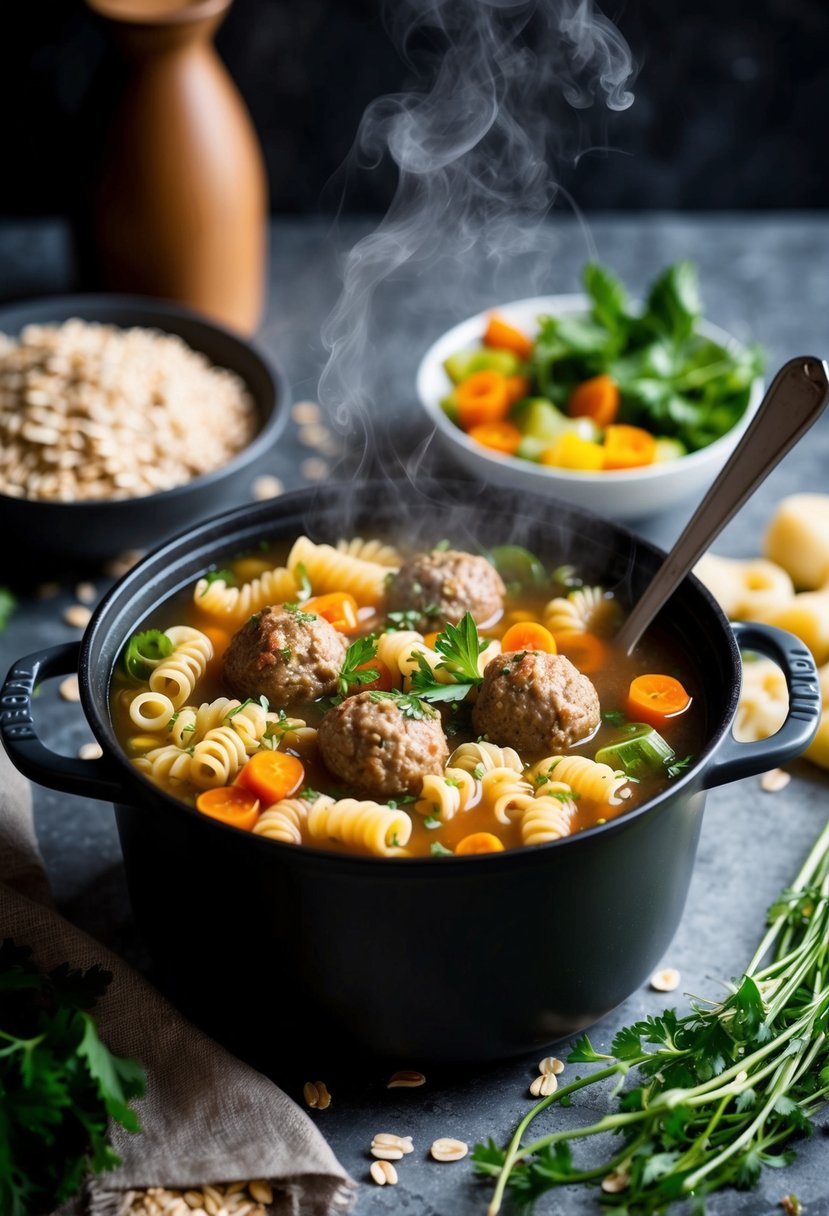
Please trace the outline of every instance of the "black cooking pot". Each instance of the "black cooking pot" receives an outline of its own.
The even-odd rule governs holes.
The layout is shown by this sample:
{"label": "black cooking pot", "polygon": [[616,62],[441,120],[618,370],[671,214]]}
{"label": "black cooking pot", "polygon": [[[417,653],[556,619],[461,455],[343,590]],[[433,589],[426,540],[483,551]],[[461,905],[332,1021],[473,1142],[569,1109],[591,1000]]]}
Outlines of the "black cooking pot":
{"label": "black cooking pot", "polygon": [[[705,588],[689,576],[655,622],[694,662],[703,691],[705,742],[694,765],[655,799],[617,819],[552,844],[490,855],[400,860],[354,857],[273,842],[208,819],[163,793],[132,766],[115,738],[107,702],[111,674],[128,636],[164,598],[192,584],[206,568],[268,539],[307,533],[320,540],[363,534],[432,545],[446,535],[457,547],[517,542],[557,564],[574,562],[584,579],[611,587],[624,603],[637,599],[662,560],[661,552],[622,528],[557,502],[489,487],[434,483],[332,486],[241,509],[192,529],[146,557],[101,602],[81,643],[57,647],[19,660],[9,673],[2,694],[2,732],[7,751],[23,773],[46,786],[114,802],[134,914],[163,978],[177,1000],[245,1055],[263,1061],[309,1033],[329,1044],[353,1043],[410,1062],[416,1059],[484,1060],[535,1049],[599,1018],[641,984],[663,955],[679,922],[691,876],[707,789],[784,764],[808,746],[819,722],[820,700],[814,664],[803,643],[783,632],[751,623],[731,627]],[[37,681],[78,669],[83,707],[105,756],[91,763],[59,756],[46,749],[33,730],[31,701]],[[739,645],[772,657],[785,671],[792,704],[779,734],[764,742],[737,744],[729,732],[741,687]],[[275,989],[276,1000],[261,1001],[261,992]]]}

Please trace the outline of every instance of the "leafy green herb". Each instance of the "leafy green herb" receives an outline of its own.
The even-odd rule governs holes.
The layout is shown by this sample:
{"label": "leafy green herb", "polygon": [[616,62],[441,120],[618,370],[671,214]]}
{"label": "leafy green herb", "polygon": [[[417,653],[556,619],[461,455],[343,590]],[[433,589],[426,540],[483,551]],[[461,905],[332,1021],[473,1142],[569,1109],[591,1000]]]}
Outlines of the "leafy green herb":
{"label": "leafy green herb", "polygon": [[472,771],[472,775],[474,779],[479,781],[483,779],[484,773],[485,772],[483,764],[477,764]]}
{"label": "leafy green herb", "polygon": [[124,665],[128,674],[135,679],[143,680],[148,678],[156,664],[173,653],[175,648],[171,639],[160,630],[152,629],[131,635],[124,654]]}
{"label": "leafy green herb", "polygon": [[4,631],[8,623],[10,618],[15,609],[17,602],[16,598],[8,588],[0,586],[0,632]]}
{"label": "leafy green herb", "polygon": [[433,816],[428,816],[423,819],[423,824],[427,829],[432,830],[442,827],[442,821],[439,817]]}
{"label": "leafy green herb", "polygon": [[279,653],[285,662],[290,661],[292,654],[291,648],[287,646],[279,649]]}
{"label": "leafy green herb", "polygon": [[443,539],[436,543],[433,547],[433,552],[443,552],[447,551],[450,547],[450,541],[447,539]]}
{"label": "leafy green herb", "polygon": [[395,691],[370,690],[369,695],[372,701],[390,700],[395,703],[404,717],[417,720],[436,717],[438,713],[413,692],[407,693]]}
{"label": "leafy green herb", "polygon": [[452,684],[439,682],[424,656],[419,652],[416,656],[419,667],[412,674],[412,688],[424,699],[432,702],[461,700],[471,689],[481,684],[482,678],[478,670],[478,658],[489,642],[479,637],[476,623],[470,612],[466,612],[457,626],[448,622],[435,641],[434,648],[442,657],[436,668],[447,672],[452,678]]}
{"label": "leafy green herb", "polygon": [[626,715],[621,711],[614,710],[612,711],[607,711],[602,713],[602,720],[614,726],[620,727],[624,725],[626,721]]}
{"label": "leafy green herb", "polygon": [[338,678],[338,688],[341,695],[346,696],[350,688],[373,683],[379,678],[380,668],[372,666],[358,670],[377,657],[377,638],[372,634],[360,638],[348,646]]}
{"label": "leafy green herb", "polygon": [[403,795],[396,799],[389,799],[386,804],[393,809],[397,809],[399,807],[416,801],[417,800],[415,795]]}
{"label": "leafy green herb", "polygon": [[54,1210],[78,1191],[88,1171],[100,1172],[114,1168],[121,1161],[107,1140],[108,1118],[134,1133],[141,1129],[129,1102],[144,1092],[143,1070],[137,1062],[112,1055],[100,1039],[90,1011],[111,980],[111,974],[95,966],[85,972],[70,970],[66,964],[46,974],[31,960],[31,951],[7,939],[0,947],[0,1119],[0,1212],[13,1216]]}
{"label": "leafy green herb", "polygon": [[300,562],[296,566],[293,571],[294,575],[299,581],[299,589],[297,593],[297,598],[298,602],[302,603],[306,601],[311,597],[313,590],[311,582],[309,578],[305,564]]}
{"label": "leafy green herb", "polygon": [[167,724],[167,730],[171,731],[173,728],[180,715],[180,711],[176,711],[169,720]]}
{"label": "leafy green herb", "polygon": [[392,834],[390,842],[391,847],[399,848],[401,845],[397,834],[396,832]]}
{"label": "leafy green herb", "polygon": [[317,614],[304,612],[299,604],[295,602],[283,604],[283,608],[291,614],[298,623],[309,623],[318,619]]}
{"label": "leafy green herb", "polygon": [[389,612],[386,617],[387,627],[387,631],[410,630],[415,629],[420,620],[421,615],[420,611],[414,609]]}
{"label": "leafy green herb", "polygon": [[447,848],[437,841],[433,841],[430,846],[430,855],[436,857],[446,857],[454,855],[452,850]]}
{"label": "leafy green herb", "polygon": [[[477,1145],[472,1157],[477,1172],[497,1180],[488,1216],[499,1212],[507,1191],[520,1203],[529,1204],[543,1192],[563,1184],[599,1182],[612,1172],[623,1185],[618,1194],[601,1196],[605,1204],[631,1216],[658,1216],[674,1201],[696,1196],[697,1208],[705,1195],[726,1187],[752,1187],[765,1167],[779,1167],[792,1161],[789,1141],[810,1129],[812,1120],[829,1096],[829,826],[828,822],[792,885],[770,909],[768,929],[741,978],[730,984],[720,1001],[696,1001],[682,1018],[670,1009],[621,1029],[606,1054],[596,1051],[586,1034],[577,1039],[567,1060],[599,1066],[543,1099],[522,1119],[505,1151],[491,1141]],[[576,1091],[614,1079],[617,1108],[590,1124],[563,1128],[523,1144],[526,1129],[553,1102],[568,1102]],[[572,1162],[571,1147],[604,1133],[616,1133],[604,1156],[581,1166]]]}
{"label": "leafy green herb", "polygon": [[248,698],[226,713],[224,716],[225,721],[241,713],[250,705],[259,704],[267,714],[269,711],[269,700],[263,693],[258,699],[252,698]]}
{"label": "leafy green herb", "polygon": [[207,594],[209,586],[215,582],[220,581],[229,586],[233,585],[236,581],[232,571],[225,569],[210,571],[205,577],[205,586],[200,594],[203,596]]}
{"label": "leafy green herb", "polygon": [[672,778],[677,776],[688,769],[694,763],[695,757],[692,755],[687,755],[683,758],[666,765],[668,776]]}
{"label": "leafy green herb", "polygon": [[321,796],[320,792],[310,787],[304,787],[297,796],[299,798],[311,802],[316,800]]}

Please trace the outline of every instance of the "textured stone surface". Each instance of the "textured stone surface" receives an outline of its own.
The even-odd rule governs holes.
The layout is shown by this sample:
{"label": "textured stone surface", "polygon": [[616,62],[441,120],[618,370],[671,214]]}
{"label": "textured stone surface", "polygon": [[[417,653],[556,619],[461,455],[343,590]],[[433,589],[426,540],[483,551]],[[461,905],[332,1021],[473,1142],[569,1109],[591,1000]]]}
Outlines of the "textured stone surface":
{"label": "textured stone surface", "polygon": [[[427,1085],[418,1089],[385,1089],[390,1067],[343,1064],[323,1077],[334,1096],[331,1109],[312,1115],[348,1169],[363,1183],[357,1213],[405,1212],[415,1216],[465,1216],[484,1211],[488,1191],[472,1179],[469,1163],[439,1164],[428,1158],[428,1146],[439,1135],[473,1142],[489,1135],[502,1142],[527,1108],[527,1090],[536,1062],[533,1058],[475,1069],[427,1069]],[[711,793],[706,811],[699,855],[685,915],[664,964],[679,968],[683,983],[673,999],[642,989],[590,1033],[601,1049],[626,1020],[685,1003],[683,991],[711,996],[748,961],[761,931],[767,906],[792,877],[827,816],[829,782],[821,772],[800,762],[792,766],[795,779],[778,795],[763,794],[757,777]],[[826,354],[829,222],[817,217],[780,218],[651,216],[646,219],[607,217],[590,224],[596,252],[638,289],[666,262],[685,255],[698,260],[708,317],[744,338],[752,337],[768,347],[770,369],[797,353]],[[58,903],[72,918],[143,966],[148,965],[132,930],[111,808],[51,791],[36,791],[37,828]],[[288,371],[296,400],[314,397],[323,355],[319,327],[337,294],[336,251],[368,228],[353,224],[334,236],[324,225],[279,222],[272,231],[270,308],[259,340]],[[382,405],[374,407],[371,422],[390,444],[380,467],[408,472],[436,461],[414,403],[413,376],[420,354],[445,326],[488,301],[483,271],[479,294],[463,312],[440,304],[440,276],[399,279],[385,298],[382,332],[373,334],[369,359],[381,371]],[[731,524],[716,548],[732,555],[753,555],[777,498],[797,490],[829,491],[829,421],[827,416],[784,462]],[[758,1192],[721,1194],[708,1202],[711,1216],[771,1216],[788,1190],[799,1194],[810,1216],[829,1213],[825,1130],[800,1146],[796,1164],[785,1170],[766,1173]],[[47,225],[7,225],[0,229],[0,263],[4,295],[64,289],[72,283],[61,231]],[[70,580],[56,599],[25,603],[0,639],[0,667],[38,648],[78,636],[60,617],[73,598]],[[72,755],[90,737],[78,706],[60,701],[55,688],[46,687],[36,703],[40,726],[55,748]],[[400,1163],[398,1187],[378,1189],[368,1180],[370,1137],[379,1130],[413,1135],[416,1151]],[[574,222],[560,222],[559,252],[544,281],[544,291],[572,291],[589,250]],[[273,471],[289,488],[303,484],[301,462],[312,453],[291,422],[273,458]],[[543,1216],[596,1212],[595,1196],[564,1191],[546,1196],[536,1210]],[[641,524],[640,531],[663,544],[671,543],[690,512],[691,507]],[[489,302],[526,295],[526,283],[501,266],[497,294],[489,286]],[[315,1079],[314,1062],[302,1061],[308,1075],[281,1078],[300,1101],[301,1080]],[[363,452],[351,433],[348,470]],[[542,1118],[541,1128],[559,1126],[563,1112]],[[400,1060],[393,1067],[418,1067],[419,1061]],[[257,990],[253,988],[250,1009],[257,1016]]]}

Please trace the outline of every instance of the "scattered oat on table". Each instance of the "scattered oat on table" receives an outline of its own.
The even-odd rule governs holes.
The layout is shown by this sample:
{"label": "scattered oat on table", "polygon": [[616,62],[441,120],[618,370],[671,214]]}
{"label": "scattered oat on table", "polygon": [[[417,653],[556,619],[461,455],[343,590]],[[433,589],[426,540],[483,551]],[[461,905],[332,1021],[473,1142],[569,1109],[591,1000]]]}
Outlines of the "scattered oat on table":
{"label": "scattered oat on table", "polygon": [[301,471],[304,477],[309,480],[314,481],[322,480],[329,476],[330,472],[330,466],[326,461],[316,457],[312,457],[304,461],[301,466]]}
{"label": "scattered oat on table", "polygon": [[680,973],[677,969],[668,967],[657,971],[650,977],[650,985],[653,990],[660,992],[670,992],[675,990],[679,985],[681,978]]}
{"label": "scattered oat on table", "polygon": [[539,1073],[544,1075],[548,1074],[559,1075],[564,1071],[565,1065],[563,1061],[556,1057],[550,1056],[541,1060],[538,1065],[538,1069]]}
{"label": "scattered oat on table", "polygon": [[309,425],[317,423],[321,416],[321,411],[319,406],[315,402],[309,401],[302,401],[294,404],[291,411],[293,420],[299,425]]}
{"label": "scattered oat on table", "polygon": [[75,596],[78,601],[83,604],[88,605],[94,604],[97,598],[97,592],[95,586],[90,582],[84,581],[77,584],[75,591]]}
{"label": "scattered oat on table", "polygon": [[776,768],[763,774],[760,781],[761,787],[765,792],[778,792],[787,786],[791,779],[791,774],[781,768]]}
{"label": "scattered oat on table", "polygon": [[459,1160],[465,1157],[468,1151],[468,1145],[463,1141],[452,1138],[439,1138],[433,1142],[430,1148],[430,1152],[433,1159],[440,1162],[451,1162]]}
{"label": "scattered oat on table", "polygon": [[551,1072],[549,1073],[542,1073],[533,1080],[529,1087],[530,1094],[534,1097],[547,1097],[557,1090],[558,1086],[557,1076]]}
{"label": "scattered oat on table", "polygon": [[331,1096],[324,1082],[318,1081],[316,1082],[306,1082],[303,1088],[303,1094],[306,1104],[313,1109],[325,1110],[331,1105]]}
{"label": "scattered oat on table", "polygon": [[414,1070],[401,1070],[394,1073],[387,1083],[387,1088],[404,1087],[418,1087],[424,1085],[426,1080],[424,1074]]}
{"label": "scattered oat on table", "polygon": [[267,1216],[266,1205],[273,1202],[273,1189],[265,1179],[256,1181],[206,1185],[183,1190],[159,1187],[129,1190],[123,1195],[119,1216],[204,1216]]}
{"label": "scattered oat on table", "polygon": [[92,760],[101,758],[103,755],[103,751],[101,747],[98,743],[93,741],[82,744],[78,751],[78,757],[83,760]]}
{"label": "scattered oat on table", "polygon": [[311,424],[300,428],[298,437],[301,443],[310,447],[320,447],[328,444],[332,436],[328,428],[320,424]]}
{"label": "scattered oat on table", "polygon": [[125,550],[106,563],[104,567],[104,571],[109,577],[116,578],[120,578],[136,565],[144,555],[142,550]]}
{"label": "scattered oat on table", "polygon": [[391,1162],[387,1160],[376,1160],[371,1164],[369,1172],[371,1177],[376,1184],[382,1186],[387,1184],[396,1185],[398,1181],[397,1171]]}
{"label": "scattered oat on table", "polygon": [[86,606],[79,604],[73,604],[65,610],[63,617],[64,621],[72,627],[81,628],[85,628],[92,616],[91,610]]}
{"label": "scattered oat on table", "polygon": [[63,680],[59,686],[59,693],[62,699],[72,702],[76,702],[80,700],[80,694],[79,683],[77,675],[70,675]]}
{"label": "scattered oat on table", "polygon": [[254,499],[258,501],[262,501],[280,496],[284,491],[284,484],[278,477],[271,475],[262,475],[254,479],[251,488],[251,494]]}
{"label": "scattered oat on table", "polygon": [[378,1133],[373,1138],[371,1144],[371,1149],[380,1148],[391,1148],[400,1150],[401,1155],[405,1155],[413,1152],[413,1143],[411,1135],[402,1136],[392,1133]]}

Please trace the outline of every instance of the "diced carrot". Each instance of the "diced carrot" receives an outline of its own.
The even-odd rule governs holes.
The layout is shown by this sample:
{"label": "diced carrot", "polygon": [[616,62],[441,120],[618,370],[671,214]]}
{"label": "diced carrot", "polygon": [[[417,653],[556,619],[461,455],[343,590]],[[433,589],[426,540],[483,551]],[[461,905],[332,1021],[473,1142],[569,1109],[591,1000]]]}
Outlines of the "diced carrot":
{"label": "diced carrot", "polygon": [[430,649],[434,649],[436,641],[441,631],[436,630],[425,634],[423,640],[425,645]]}
{"label": "diced carrot", "polygon": [[302,784],[305,776],[304,766],[298,758],[289,753],[265,749],[253,754],[244,766],[238,776],[237,781],[240,786],[254,793],[268,805],[290,796],[298,790]]}
{"label": "diced carrot", "polygon": [[456,855],[469,855],[504,851],[504,844],[492,833],[481,831],[463,837],[454,850]]}
{"label": "diced carrot", "polygon": [[608,647],[594,634],[570,630],[557,633],[555,637],[559,653],[563,654],[583,674],[591,674],[603,669],[609,661]]}
{"label": "diced carrot", "polygon": [[256,794],[250,790],[234,785],[234,786],[209,789],[199,794],[196,800],[196,807],[201,813],[241,829],[251,831],[259,816],[260,802]]}
{"label": "diced carrot", "polygon": [[599,427],[605,428],[614,422],[618,414],[620,399],[620,394],[618,386],[611,376],[605,373],[591,378],[577,385],[571,393],[568,402],[568,412],[571,417],[587,417],[593,419]]}
{"label": "diced carrot", "polygon": [[502,652],[538,651],[554,654],[557,649],[554,637],[543,625],[533,621],[528,621],[511,625],[504,634],[501,640]]}
{"label": "diced carrot", "polygon": [[213,646],[214,653],[210,663],[211,667],[220,665],[225,651],[230,643],[230,634],[225,630],[219,627],[211,625],[201,626],[201,632],[205,634],[209,639]]}
{"label": "diced carrot", "polygon": [[358,671],[372,669],[378,672],[377,678],[371,682],[350,686],[348,690],[356,693],[373,690],[384,691],[390,691],[396,687],[393,675],[387,665],[379,659],[375,658],[357,666],[354,670]]}
{"label": "diced carrot", "polygon": [[325,618],[338,632],[349,633],[358,628],[358,607],[355,598],[347,592],[333,592],[311,598],[302,605],[303,610]]}
{"label": "diced carrot", "polygon": [[635,678],[630,685],[627,701],[627,712],[632,721],[642,721],[658,729],[664,727],[667,721],[685,712],[691,704],[692,699],[680,681],[673,677],[662,674],[645,674]]}
{"label": "diced carrot", "polygon": [[640,467],[653,463],[656,452],[656,439],[647,431],[638,427],[620,424],[608,426],[605,431],[603,450],[604,455],[603,467],[608,470],[616,470]]}
{"label": "diced carrot", "polygon": [[566,432],[551,447],[544,450],[539,458],[541,463],[548,466],[557,467],[580,471],[599,471],[604,465],[604,453],[601,446],[572,432]]}
{"label": "diced carrot", "polygon": [[534,345],[533,341],[522,332],[498,316],[494,313],[489,315],[483,338],[484,345],[492,348],[509,350],[523,360],[527,360],[531,357]]}
{"label": "diced carrot", "polygon": [[522,438],[521,433],[515,425],[505,420],[478,424],[469,428],[468,433],[470,438],[485,447],[503,454],[512,455],[517,451]]}
{"label": "diced carrot", "polygon": [[483,423],[499,421],[505,417],[509,410],[510,406],[506,377],[499,371],[492,369],[474,373],[459,384],[456,390],[459,422],[464,429]]}
{"label": "diced carrot", "polygon": [[519,375],[506,377],[508,398],[510,406],[521,400],[525,397],[529,395],[531,388],[531,382],[527,377]]}

